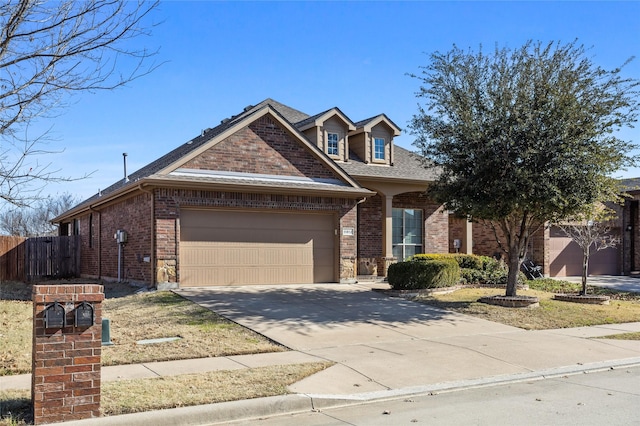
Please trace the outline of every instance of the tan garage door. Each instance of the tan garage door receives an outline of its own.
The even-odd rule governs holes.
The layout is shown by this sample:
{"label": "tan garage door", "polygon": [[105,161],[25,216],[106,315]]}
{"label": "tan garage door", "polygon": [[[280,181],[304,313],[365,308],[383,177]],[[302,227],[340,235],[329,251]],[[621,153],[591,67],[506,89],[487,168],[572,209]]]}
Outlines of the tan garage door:
{"label": "tan garage door", "polygon": [[281,212],[256,212],[225,210],[182,210],[180,225],[180,287],[195,286],[314,283],[335,281],[334,214],[312,214]]}
{"label": "tan garage door", "polygon": [[[550,228],[550,276],[554,277],[573,276],[578,276],[582,275],[582,249],[568,237],[557,227]],[[617,247],[605,249],[597,252],[592,252],[589,262],[589,275],[620,275],[618,258],[619,252]]]}

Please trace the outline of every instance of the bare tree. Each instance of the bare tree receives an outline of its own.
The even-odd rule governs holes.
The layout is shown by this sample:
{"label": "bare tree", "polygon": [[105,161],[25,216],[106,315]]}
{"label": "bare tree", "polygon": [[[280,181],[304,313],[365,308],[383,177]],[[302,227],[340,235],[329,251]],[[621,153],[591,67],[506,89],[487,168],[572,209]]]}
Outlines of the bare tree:
{"label": "bare tree", "polygon": [[80,198],[68,193],[64,193],[53,197],[50,196],[36,201],[33,205],[26,207],[14,207],[13,209],[0,213],[0,232],[8,235],[28,237],[58,235],[58,227],[49,221],[55,217],[72,208],[80,202]]}
{"label": "bare tree", "polygon": [[96,0],[79,1],[71,0],[54,1],[40,0],[5,0],[0,6],[0,199],[17,206],[24,206],[35,200],[41,188],[48,183],[73,180],[59,176],[59,170],[52,169],[51,164],[43,164],[33,159],[49,152],[41,149],[47,134],[29,135],[29,126],[37,119],[53,117],[63,109],[70,94],[82,92],[114,89],[152,71],[157,65],[150,60],[158,52],[135,46],[132,40],[148,33],[153,24],[148,22],[150,13],[158,6],[158,1]]}
{"label": "bare tree", "polygon": [[591,254],[598,251],[617,246],[620,242],[620,237],[612,232],[616,217],[614,210],[596,202],[592,207],[590,211],[575,216],[564,222],[558,223],[557,226],[581,248],[583,252],[582,273],[582,286],[581,295],[587,295],[587,284],[589,261]]}

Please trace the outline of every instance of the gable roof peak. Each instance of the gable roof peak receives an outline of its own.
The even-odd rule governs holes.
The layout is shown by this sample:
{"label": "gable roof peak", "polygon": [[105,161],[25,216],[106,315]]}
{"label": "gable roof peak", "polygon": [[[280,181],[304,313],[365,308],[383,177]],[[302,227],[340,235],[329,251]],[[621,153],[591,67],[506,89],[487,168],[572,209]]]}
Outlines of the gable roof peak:
{"label": "gable roof peak", "polygon": [[359,121],[355,123],[356,128],[356,132],[363,131],[370,131],[372,127],[381,122],[383,122],[389,126],[393,131],[395,136],[399,136],[401,131],[400,127],[395,124],[386,114],[382,113],[375,116]]}
{"label": "gable roof peak", "polygon": [[317,126],[321,125],[321,121],[327,120],[330,116],[338,116],[346,123],[350,130],[355,130],[356,127],[352,120],[345,114],[336,106],[322,112],[295,123],[296,127],[302,130],[305,130],[311,127]]}

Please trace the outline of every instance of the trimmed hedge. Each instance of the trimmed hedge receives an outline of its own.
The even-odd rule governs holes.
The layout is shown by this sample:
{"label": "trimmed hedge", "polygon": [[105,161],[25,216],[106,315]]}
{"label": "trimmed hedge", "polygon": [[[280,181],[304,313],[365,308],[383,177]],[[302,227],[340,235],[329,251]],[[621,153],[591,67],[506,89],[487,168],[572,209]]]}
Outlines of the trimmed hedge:
{"label": "trimmed hedge", "polygon": [[460,268],[476,269],[480,270],[484,269],[484,265],[487,259],[493,259],[485,256],[481,256],[470,254],[454,254],[416,254],[408,260],[417,261],[449,259],[453,258],[458,264]]}
{"label": "trimmed hedge", "polygon": [[[506,285],[508,276],[508,269],[505,263],[492,257],[469,254],[452,254],[416,254],[409,259],[409,262],[422,263],[429,263],[434,261],[455,260],[460,269],[461,282],[465,284],[479,284]],[[527,278],[520,272],[518,278],[518,284],[524,284]],[[433,288],[431,287],[418,287],[421,288]]]}
{"label": "trimmed hedge", "polygon": [[452,258],[424,259],[411,261],[401,262],[390,265],[388,272],[388,281],[391,287],[396,290],[407,290],[449,287],[458,284],[460,280],[460,269],[457,262]]}

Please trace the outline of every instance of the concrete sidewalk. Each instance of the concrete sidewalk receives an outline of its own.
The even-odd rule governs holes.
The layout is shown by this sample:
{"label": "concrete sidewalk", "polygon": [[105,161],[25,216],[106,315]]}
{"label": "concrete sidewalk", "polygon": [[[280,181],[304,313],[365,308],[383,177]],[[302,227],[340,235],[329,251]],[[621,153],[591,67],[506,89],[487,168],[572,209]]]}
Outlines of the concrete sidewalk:
{"label": "concrete sidewalk", "polygon": [[[173,376],[185,374],[194,374],[215,371],[233,370],[262,367],[266,366],[299,364],[319,361],[317,358],[297,351],[267,353],[192,359],[111,366],[101,367],[101,381],[110,382],[122,380],[152,378]],[[0,390],[31,389],[31,374],[10,376],[0,376]]]}
{"label": "concrete sidewalk", "polygon": [[[104,381],[252,367],[326,360],[336,362],[334,366],[299,382],[290,387],[294,395],[104,418],[68,424],[130,425],[141,424],[212,424],[236,419],[311,410],[366,401],[542,378],[552,376],[640,364],[640,341],[605,340],[592,338],[631,331],[640,331],[640,323],[635,323],[543,331],[528,331],[459,314],[371,291],[377,284],[325,284],[321,285],[229,287],[183,289],[176,291],[185,297],[291,348],[291,352],[167,362],[102,368]],[[0,377],[0,390],[14,387],[10,380],[22,380],[29,387],[29,375],[16,378]]]}

